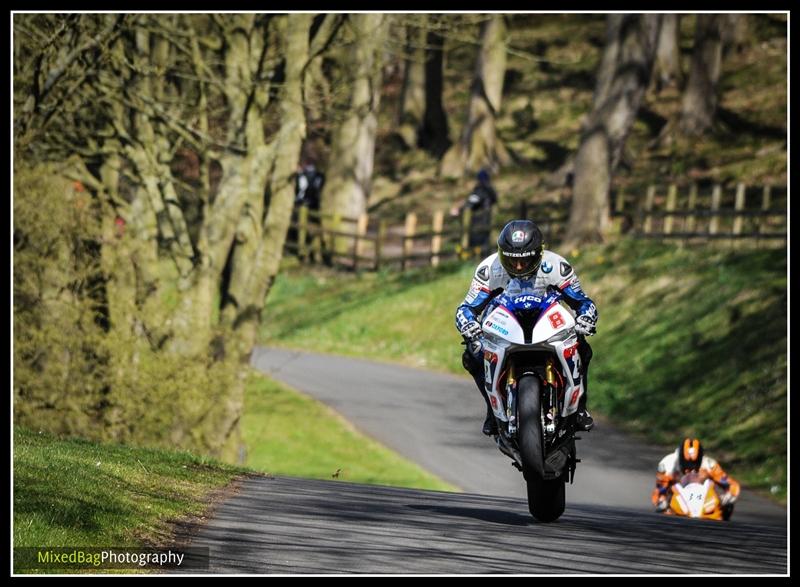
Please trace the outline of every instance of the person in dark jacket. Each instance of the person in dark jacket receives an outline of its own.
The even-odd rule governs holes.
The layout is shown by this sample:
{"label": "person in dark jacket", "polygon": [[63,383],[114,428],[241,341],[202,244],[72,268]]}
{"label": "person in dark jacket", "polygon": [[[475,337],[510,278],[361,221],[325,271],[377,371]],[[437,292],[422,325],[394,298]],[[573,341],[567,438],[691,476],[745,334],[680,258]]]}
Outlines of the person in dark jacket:
{"label": "person in dark jacket", "polygon": [[310,211],[318,211],[320,207],[321,192],[325,181],[325,175],[317,169],[312,160],[306,160],[296,175],[296,191],[295,206],[307,206]]}
{"label": "person in dark jacket", "polygon": [[[301,244],[306,245],[321,233],[321,219],[319,214],[321,201],[321,194],[325,180],[325,174],[319,170],[311,159],[305,159],[297,171],[295,178],[295,198],[292,225],[296,226],[298,219],[298,210],[303,207],[308,208],[308,230],[306,234],[306,242]],[[299,236],[296,228],[291,228],[287,237],[288,242],[296,242],[299,246]]]}
{"label": "person in dark jacket", "polygon": [[468,246],[468,251],[462,251],[465,257],[473,254],[484,254],[488,252],[493,207],[497,202],[497,194],[491,183],[490,175],[487,169],[481,169],[477,175],[477,182],[461,206],[456,206],[451,210],[451,214],[463,217],[466,209],[471,209],[471,219]]}

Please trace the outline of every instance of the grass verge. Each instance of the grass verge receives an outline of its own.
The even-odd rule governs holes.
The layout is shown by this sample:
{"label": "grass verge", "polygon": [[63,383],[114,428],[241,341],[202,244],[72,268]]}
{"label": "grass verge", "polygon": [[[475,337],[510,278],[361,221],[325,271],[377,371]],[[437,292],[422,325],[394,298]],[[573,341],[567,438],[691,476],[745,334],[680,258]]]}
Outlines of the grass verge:
{"label": "grass verge", "polygon": [[13,543],[15,547],[139,547],[163,545],[171,540],[173,522],[191,516],[201,516],[208,508],[208,494],[225,486],[246,470],[188,453],[90,442],[78,439],[63,439],[21,428],[14,428],[14,512]]}
{"label": "grass verge", "polygon": [[242,426],[247,452],[246,464],[255,469],[273,474],[322,479],[338,479],[344,481],[446,491],[457,491],[455,487],[444,482],[373,440],[361,434],[348,422],[327,406],[268,378],[253,372],[248,381]]}

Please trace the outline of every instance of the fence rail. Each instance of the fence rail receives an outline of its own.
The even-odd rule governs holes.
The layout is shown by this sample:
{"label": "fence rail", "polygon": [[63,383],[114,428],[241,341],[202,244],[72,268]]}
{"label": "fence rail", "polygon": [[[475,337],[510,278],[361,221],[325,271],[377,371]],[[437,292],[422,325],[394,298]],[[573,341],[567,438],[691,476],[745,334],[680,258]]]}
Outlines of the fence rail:
{"label": "fence rail", "polygon": [[[402,219],[391,220],[377,215],[345,216],[338,214],[325,214],[302,207],[297,209],[292,221],[285,251],[305,262],[322,263],[352,270],[376,270],[389,266],[398,266],[402,270],[421,265],[436,266],[447,260],[488,254],[493,248],[491,244],[509,215],[531,218],[540,226],[548,243],[557,243],[563,236],[568,224],[570,200],[557,203],[522,203],[517,210],[508,210],[503,214],[495,214],[488,222],[472,223],[472,210],[466,209],[461,217],[451,216],[440,209],[423,218],[411,211]],[[748,241],[778,244],[787,240],[787,190],[785,186],[748,186],[740,183],[731,190],[718,185],[702,186],[692,184],[681,189],[677,185],[661,186],[651,185],[641,194],[613,191],[611,217],[620,231],[641,239],[683,240],[689,242],[729,240],[733,243]]]}
{"label": "fence rail", "polygon": [[733,188],[726,189],[718,184],[700,189],[695,183],[681,193],[676,185],[670,185],[664,190],[652,185],[647,188],[644,198],[627,203],[624,193],[620,192],[615,195],[614,217],[626,219],[634,236],[643,238],[688,239],[706,239],[715,240],[728,238],[738,242],[744,239],[781,241],[787,239],[787,191],[785,187],[763,186],[748,186],[740,182]]}

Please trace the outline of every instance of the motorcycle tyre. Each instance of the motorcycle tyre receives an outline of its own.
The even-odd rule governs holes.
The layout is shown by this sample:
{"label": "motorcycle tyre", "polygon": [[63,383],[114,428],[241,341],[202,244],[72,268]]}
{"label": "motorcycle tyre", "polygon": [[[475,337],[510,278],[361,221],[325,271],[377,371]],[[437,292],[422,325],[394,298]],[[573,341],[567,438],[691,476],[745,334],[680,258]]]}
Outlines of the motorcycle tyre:
{"label": "motorcycle tyre", "polygon": [[544,466],[543,439],[541,426],[540,385],[539,379],[534,374],[521,377],[518,386],[518,408],[519,420],[518,443],[523,464],[523,473],[527,483],[528,504],[531,515],[540,522],[553,522],[563,514],[565,507],[565,473],[555,479],[544,479]]}

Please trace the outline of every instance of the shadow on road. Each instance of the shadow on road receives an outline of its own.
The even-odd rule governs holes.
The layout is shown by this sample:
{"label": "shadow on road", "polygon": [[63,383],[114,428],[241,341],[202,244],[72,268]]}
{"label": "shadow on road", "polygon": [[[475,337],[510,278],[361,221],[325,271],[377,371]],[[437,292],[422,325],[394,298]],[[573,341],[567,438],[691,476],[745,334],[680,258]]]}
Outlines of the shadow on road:
{"label": "shadow on road", "polygon": [[426,491],[315,480],[265,477],[246,480],[239,494],[221,506],[213,520],[197,534],[191,545],[211,548],[211,573],[306,574],[364,573],[391,574],[433,573],[438,574],[578,574],[786,573],[786,527],[682,520],[625,508],[585,505],[569,507],[561,519],[551,524],[538,523],[528,515],[526,501],[514,498]]}

